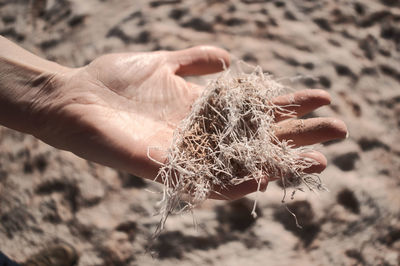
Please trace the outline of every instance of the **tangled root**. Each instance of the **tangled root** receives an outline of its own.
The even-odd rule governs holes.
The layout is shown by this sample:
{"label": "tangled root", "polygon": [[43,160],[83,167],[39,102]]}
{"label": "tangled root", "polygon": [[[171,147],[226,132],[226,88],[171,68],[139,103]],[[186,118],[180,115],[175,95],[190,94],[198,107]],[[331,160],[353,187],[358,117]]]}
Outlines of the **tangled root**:
{"label": "tangled root", "polygon": [[292,116],[296,114],[287,110],[287,106],[278,106],[273,103],[272,99],[287,92],[283,85],[273,80],[271,76],[263,73],[259,66],[250,74],[241,73],[235,74],[228,70],[223,73],[219,78],[209,83],[201,97],[195,102],[189,115],[175,132],[172,146],[168,152],[167,163],[162,166],[157,178],[161,178],[164,184],[163,198],[160,202],[161,221],[157,232],[161,231],[169,214],[191,210],[207,199],[211,193],[216,193],[217,188],[227,188],[251,180],[255,180],[260,184],[261,179],[267,177],[281,178],[285,193],[282,202],[286,195],[286,187],[293,187],[301,190],[304,185],[311,190],[318,189],[323,189],[320,179],[315,175],[306,174],[304,170],[315,164],[314,160],[300,156],[311,149],[302,147],[296,149],[290,141],[279,140],[274,133],[277,126],[275,119],[276,114]]}

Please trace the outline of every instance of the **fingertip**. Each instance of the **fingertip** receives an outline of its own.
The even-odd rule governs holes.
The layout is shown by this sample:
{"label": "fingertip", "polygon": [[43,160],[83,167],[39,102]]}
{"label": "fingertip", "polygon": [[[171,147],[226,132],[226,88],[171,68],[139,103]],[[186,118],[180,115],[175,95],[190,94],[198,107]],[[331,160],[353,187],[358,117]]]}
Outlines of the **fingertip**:
{"label": "fingertip", "polygon": [[334,120],[333,118],[331,124],[332,122],[333,127],[335,130],[338,138],[340,138],[344,139],[348,137],[348,130],[346,125],[342,120],[338,119],[335,118]]}
{"label": "fingertip", "polygon": [[276,119],[277,122],[288,118],[294,113],[299,117],[303,116],[309,113],[322,106],[331,104],[331,97],[329,93],[323,90],[319,89],[306,89],[290,94],[279,96],[273,99],[273,103],[280,106],[283,106],[290,115],[277,114]]}
{"label": "fingertip", "polygon": [[229,67],[230,63],[230,57],[229,53],[225,50],[217,47],[206,45],[202,45],[186,49],[172,52],[169,53],[169,61],[174,65],[176,74],[181,76],[194,75],[201,75],[214,73],[219,72]]}
{"label": "fingertip", "polygon": [[215,191],[211,193],[209,198],[213,199],[222,200],[235,200],[243,197],[251,193],[253,193],[257,191],[265,192],[267,188],[269,182],[268,178],[264,177],[266,178],[262,178],[259,180],[254,180],[256,179],[249,180],[237,185],[232,185],[222,188],[220,188]]}
{"label": "fingertip", "polygon": [[224,63],[221,66],[221,70],[223,70],[223,67],[229,67],[231,62],[230,55],[227,51],[221,48],[215,46],[207,45],[202,45],[193,47],[194,49],[198,49],[208,54],[212,57],[210,61],[215,61],[217,60]]}
{"label": "fingertip", "polygon": [[259,191],[264,192],[267,190],[268,184],[268,178],[263,178],[260,180]]}
{"label": "fingertip", "polygon": [[332,99],[330,94],[324,90],[320,89],[308,89],[306,90],[300,91],[296,93],[295,94],[295,101],[301,104],[311,105],[313,109],[314,108],[317,108],[324,105],[328,105],[330,104]]}
{"label": "fingertip", "polygon": [[327,165],[327,160],[325,156],[321,153],[317,151],[313,151],[306,153],[302,154],[303,157],[309,158],[315,161],[317,163],[306,169],[306,173],[320,173],[326,169]]}
{"label": "fingertip", "polygon": [[316,96],[318,96],[319,99],[322,105],[329,105],[331,103],[332,99],[330,94],[324,90],[320,89],[317,89],[313,90]]}

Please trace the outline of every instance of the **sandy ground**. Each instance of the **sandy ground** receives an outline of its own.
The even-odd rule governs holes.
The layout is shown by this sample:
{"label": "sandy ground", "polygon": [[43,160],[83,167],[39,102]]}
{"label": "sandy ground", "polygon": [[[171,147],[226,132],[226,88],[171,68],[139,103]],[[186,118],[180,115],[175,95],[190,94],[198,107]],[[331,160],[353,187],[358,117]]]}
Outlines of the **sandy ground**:
{"label": "sandy ground", "polygon": [[[82,66],[103,53],[127,51],[175,50],[199,44],[210,44],[225,48],[236,58],[255,64],[279,78],[285,78],[295,88],[323,88],[333,95],[333,104],[308,116],[334,116],[343,119],[348,125],[350,136],[346,141],[329,143],[319,147],[329,158],[329,166],[321,176],[330,191],[317,194],[299,193],[288,205],[297,215],[303,229],[296,228],[292,217],[281,204],[282,191],[277,184],[271,184],[266,192],[259,195],[258,219],[250,217],[253,196],[233,203],[208,201],[194,213],[198,224],[195,231],[191,215],[173,216],[168,220],[165,231],[153,245],[155,256],[147,252],[148,238],[155,230],[159,217],[153,215],[159,195],[145,190],[160,190],[158,185],[80,159],[69,153],[57,150],[30,136],[0,127],[0,250],[19,261],[60,239],[73,244],[80,253],[79,265],[358,265],[400,265],[400,11],[400,3],[396,0],[279,1],[265,0],[218,1],[172,0],[167,1],[75,0],[1,0],[0,5],[0,34],[39,55],[71,67]],[[286,78],[301,76],[292,83]]]}

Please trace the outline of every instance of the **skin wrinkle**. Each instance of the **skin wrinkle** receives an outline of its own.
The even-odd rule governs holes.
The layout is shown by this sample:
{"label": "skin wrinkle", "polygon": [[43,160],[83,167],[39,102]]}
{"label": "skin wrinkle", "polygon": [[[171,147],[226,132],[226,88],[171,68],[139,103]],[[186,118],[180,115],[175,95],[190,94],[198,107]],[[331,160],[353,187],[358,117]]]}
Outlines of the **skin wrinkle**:
{"label": "skin wrinkle", "polygon": [[[120,96],[124,97],[127,101],[127,106],[130,106],[129,102],[134,101],[135,101],[138,103],[144,104],[148,102],[148,103],[152,103],[152,101],[146,101],[139,99],[135,99],[135,97],[130,98],[125,96],[125,94],[120,92],[118,91],[120,90],[110,90],[114,93],[119,95]],[[113,106],[113,108],[112,109],[116,111],[114,112],[122,112],[120,111],[126,112],[126,109],[120,105],[116,105],[118,106]],[[99,81],[103,87],[107,87],[100,78],[96,80]],[[137,115],[137,117],[140,111],[133,109],[134,110],[130,110]],[[104,107],[108,107],[106,103],[104,106]],[[139,86],[139,88],[143,86],[143,82],[142,85]],[[143,116],[142,112],[140,115]],[[143,115],[146,116],[146,115],[147,114]],[[161,121],[163,120],[161,119],[160,119]],[[99,84],[94,84],[97,85]],[[118,107],[120,108],[115,108]],[[144,90],[143,88],[142,90]],[[90,76],[90,73],[89,74]],[[133,114],[132,115],[133,117]]]}
{"label": "skin wrinkle", "polygon": [[[144,123],[145,122],[139,122],[143,120],[140,118],[144,116],[146,117],[146,115],[140,114],[140,116],[137,110],[130,110],[132,111],[128,113],[126,109],[123,106],[119,105],[113,106],[111,110],[110,107],[105,101],[103,105],[104,109],[110,109],[109,112],[111,113],[115,113],[115,115],[117,115],[123,112],[128,114],[128,116],[134,117],[137,121],[137,126]],[[135,132],[131,130],[129,130],[136,139],[138,140],[148,137],[144,135],[138,135],[137,132]],[[112,89],[111,92],[116,93],[119,95],[121,95]],[[130,100],[131,99],[126,98],[127,102],[127,105],[129,105],[128,103]],[[151,121],[150,117],[148,117],[147,121]],[[127,127],[128,123],[125,123],[125,127]],[[105,86],[103,83],[102,86]],[[145,123],[150,123],[148,122],[147,122]]]}
{"label": "skin wrinkle", "polygon": [[[35,128],[43,128],[47,127],[46,117],[47,110],[51,109],[51,105],[52,100],[56,100],[61,94],[55,89],[58,84],[57,83],[55,74],[40,74],[41,77],[45,76],[45,79],[39,78],[43,81],[41,83],[35,82],[33,77],[26,85],[25,95],[19,95],[18,100],[23,108],[24,108],[23,112],[27,114],[28,121],[31,120]],[[29,85],[33,82],[36,83],[35,90]],[[36,134],[36,131],[31,133]]]}

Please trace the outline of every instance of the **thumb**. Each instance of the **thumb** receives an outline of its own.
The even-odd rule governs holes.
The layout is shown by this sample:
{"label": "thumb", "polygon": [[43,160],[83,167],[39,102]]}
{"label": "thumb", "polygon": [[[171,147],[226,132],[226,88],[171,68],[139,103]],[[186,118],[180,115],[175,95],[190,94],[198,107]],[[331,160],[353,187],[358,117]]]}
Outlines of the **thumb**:
{"label": "thumb", "polygon": [[222,49],[216,47],[210,46],[198,46],[191,48],[177,51],[169,52],[169,60],[175,68],[175,74],[182,76],[193,75],[200,75],[209,74],[221,71],[224,69],[224,66],[228,67],[230,63],[230,57],[228,52]]}

